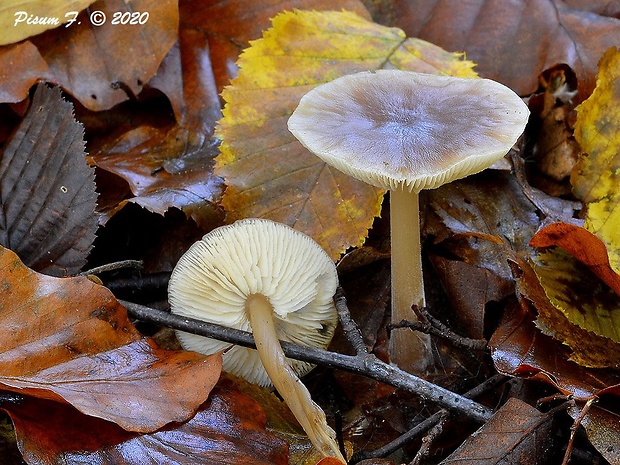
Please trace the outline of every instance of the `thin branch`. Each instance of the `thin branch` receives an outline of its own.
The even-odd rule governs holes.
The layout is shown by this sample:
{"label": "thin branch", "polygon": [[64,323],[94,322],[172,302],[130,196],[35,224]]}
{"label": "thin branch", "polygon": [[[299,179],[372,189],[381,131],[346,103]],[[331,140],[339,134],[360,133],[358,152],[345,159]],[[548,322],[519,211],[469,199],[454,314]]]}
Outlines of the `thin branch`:
{"label": "thin branch", "polygon": [[104,272],[127,268],[140,269],[143,267],[143,261],[139,260],[125,260],[121,261],[110,263],[93,268],[79,273],[80,276],[86,276],[90,274],[96,274]]}
{"label": "thin branch", "polygon": [[[382,458],[387,456],[399,449],[436,425],[446,413],[446,410],[440,410],[397,438],[381,447],[373,451],[360,451],[354,454],[350,461],[351,465],[363,460],[377,458]],[[463,397],[470,398],[475,398],[494,388],[498,385],[506,381],[508,377],[500,374],[496,374],[464,394]]]}
{"label": "thin branch", "polygon": [[351,317],[346,301],[343,289],[339,286],[334,297],[335,304],[343,331],[348,340],[351,344],[358,356],[368,354],[368,350],[358,326]]}
{"label": "thin branch", "polygon": [[387,327],[388,332],[394,329],[404,327],[419,331],[428,334],[443,338],[455,346],[463,349],[483,351],[487,349],[487,341],[483,339],[473,339],[461,336],[453,332],[449,327],[439,320],[431,315],[426,309],[420,308],[414,306],[414,310],[420,318],[420,321],[413,321],[403,320],[396,324],[392,324]]}
{"label": "thin branch", "polygon": [[[446,409],[456,412],[478,422],[486,422],[492,415],[492,411],[485,406],[385,363],[372,354],[368,354],[351,356],[309,347],[304,347],[281,341],[282,347],[286,356],[295,359],[355,373],[366,376],[414,394],[424,399],[435,403]],[[255,348],[254,341],[250,333],[168,313],[163,311],[124,301],[120,301],[133,317],[175,329],[192,333],[247,347]]]}

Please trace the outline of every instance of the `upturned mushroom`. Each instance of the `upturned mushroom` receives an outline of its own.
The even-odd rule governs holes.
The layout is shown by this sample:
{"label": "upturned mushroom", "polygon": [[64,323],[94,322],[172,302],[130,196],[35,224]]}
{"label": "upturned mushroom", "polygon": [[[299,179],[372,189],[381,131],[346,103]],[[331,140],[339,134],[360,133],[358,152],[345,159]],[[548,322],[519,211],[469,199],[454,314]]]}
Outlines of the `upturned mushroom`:
{"label": "upturned mushroom", "polygon": [[177,336],[183,348],[207,354],[223,352],[223,369],[259,385],[275,387],[303,428],[314,446],[325,456],[335,457],[344,462],[332,429],[328,426],[324,412],[311,398],[308,391],[299,378],[314,367],[310,364],[286,358],[282,350],[279,339],[300,345],[324,348],[329,344],[337,324],[337,312],[332,301],[339,281],[334,263],[318,244],[306,235],[283,224],[263,219],[246,219],[213,230],[193,245],[180,259],[172,273],[169,284],[169,301],[173,313],[252,332],[258,350],[236,346],[216,340],[178,331]]}
{"label": "upturned mushroom", "polygon": [[[486,79],[467,79],[394,70],[381,70],[347,75],[316,87],[304,96],[288,121],[288,129],[308,149],[328,164],[349,175],[375,186],[390,190],[391,258],[392,282],[392,323],[398,323],[402,320],[418,321],[412,306],[425,307],[421,254],[419,208],[419,191],[430,189],[484,170],[506,154],[521,135],[528,120],[529,110],[519,96],[502,84]],[[409,372],[424,373],[432,368],[433,360],[429,336],[406,329],[392,331],[390,346],[392,362]]]}

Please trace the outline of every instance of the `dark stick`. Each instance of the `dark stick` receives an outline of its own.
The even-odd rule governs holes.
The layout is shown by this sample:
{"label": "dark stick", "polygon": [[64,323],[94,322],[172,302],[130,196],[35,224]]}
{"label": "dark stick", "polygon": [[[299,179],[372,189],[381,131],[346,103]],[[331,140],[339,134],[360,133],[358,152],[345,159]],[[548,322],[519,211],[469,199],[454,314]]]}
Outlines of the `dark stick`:
{"label": "dark stick", "polygon": [[[385,457],[402,447],[437,424],[445,414],[447,410],[442,410],[437,412],[418,424],[413,428],[392,441],[373,451],[360,451],[354,454],[350,462],[352,464],[368,459]],[[506,381],[508,377],[500,374],[496,374],[465,393],[462,397],[470,398],[474,398],[490,390],[496,386]]]}
{"label": "dark stick", "polygon": [[[492,411],[485,406],[385,363],[372,354],[366,354],[359,356],[351,356],[314,348],[298,346],[287,342],[281,342],[283,351],[290,358],[339,369],[363,375],[415,394],[425,399],[436,403],[442,407],[461,414],[478,422],[486,422],[492,415]],[[250,333],[168,313],[163,311],[120,300],[127,310],[133,317],[175,329],[192,333],[247,347],[255,348],[253,337]]]}

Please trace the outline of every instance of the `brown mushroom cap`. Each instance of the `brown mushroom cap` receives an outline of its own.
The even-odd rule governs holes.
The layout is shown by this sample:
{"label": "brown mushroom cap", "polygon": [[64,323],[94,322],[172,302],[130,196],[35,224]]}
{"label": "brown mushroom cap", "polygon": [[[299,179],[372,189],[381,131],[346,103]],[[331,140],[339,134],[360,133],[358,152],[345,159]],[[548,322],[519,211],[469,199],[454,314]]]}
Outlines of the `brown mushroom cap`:
{"label": "brown mushroom cap", "polygon": [[[181,258],[172,273],[169,285],[169,300],[173,313],[247,331],[252,331],[245,307],[246,299],[253,294],[263,294],[272,305],[279,339],[305,346],[326,347],[333,335],[337,322],[337,313],[332,299],[339,281],[334,263],[318,244],[306,235],[283,224],[263,219],[246,219],[213,230],[193,245]],[[257,351],[223,342],[179,331],[177,336],[184,348],[210,354],[225,350],[222,369],[264,386],[271,384]],[[313,365],[287,358],[291,367],[301,376],[309,371]]]}
{"label": "brown mushroom cap", "polygon": [[381,70],[343,76],[315,88],[304,96],[288,121],[288,128],[303,145],[326,162],[345,173],[378,187],[389,189],[402,189],[415,192],[428,188],[434,188],[485,169],[504,156],[522,133],[528,120],[529,110],[519,96],[503,85],[489,79],[467,79],[394,70]]}

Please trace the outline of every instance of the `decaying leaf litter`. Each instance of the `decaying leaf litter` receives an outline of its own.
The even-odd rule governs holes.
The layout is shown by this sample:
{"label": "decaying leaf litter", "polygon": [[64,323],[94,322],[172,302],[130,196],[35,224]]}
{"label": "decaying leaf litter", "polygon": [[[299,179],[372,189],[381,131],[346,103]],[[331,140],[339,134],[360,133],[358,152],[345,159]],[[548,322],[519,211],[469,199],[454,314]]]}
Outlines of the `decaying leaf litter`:
{"label": "decaying leaf litter", "polygon": [[[99,305],[85,294],[100,285],[69,275],[116,260],[139,259],[143,268],[102,272],[98,277],[118,298],[166,309],[166,279],[181,254],[207,231],[241,217],[274,215],[315,238],[337,262],[349,309],[362,334],[344,324],[347,337],[337,334],[329,349],[339,354],[372,352],[384,360],[388,356],[389,260],[388,207],[380,190],[367,191],[344,176],[314,187],[303,174],[316,164],[302,151],[292,149],[285,122],[301,96],[315,83],[358,71],[392,68],[494,78],[514,89],[528,102],[532,116],[524,137],[496,168],[421,195],[423,236],[429,310],[419,309],[433,331],[438,369],[426,377],[429,384],[474,396],[490,411],[512,398],[489,422],[438,410],[443,403],[411,394],[407,382],[397,390],[366,366],[362,377],[324,362],[331,352],[304,354],[321,367],[303,379],[339,434],[347,457],[377,463],[436,463],[462,460],[560,463],[569,442],[571,415],[586,428],[571,439],[572,463],[619,463],[613,399],[618,395],[615,317],[617,278],[615,221],[618,115],[612,112],[618,85],[618,12],[607,6],[533,2],[518,12],[510,5],[482,1],[455,14],[444,1],[373,3],[341,2],[340,8],[357,13],[317,13],[334,7],[333,3],[304,1],[259,6],[243,2],[199,3],[134,1],[131,8],[157,15],[132,42],[131,57],[124,56],[116,38],[139,30],[88,27],[88,12],[98,9],[111,13],[128,8],[123,1],[93,3],[75,29],[58,28],[0,48],[0,61],[24,71],[0,80],[3,119],[0,197],[3,207],[3,245],[14,249],[28,266],[62,278],[33,274],[29,282],[14,273],[32,273],[7,249],[2,308],[13,312],[5,327],[27,328],[5,353],[7,375],[2,406],[15,426],[17,443],[27,463],[56,463],[60,456],[75,464],[83,454],[106,463],[137,463],[133,457],[153,456],[170,463],[220,460],[223,443],[208,441],[219,436],[234,444],[223,463],[317,463],[321,460],[275,395],[224,375],[209,394],[219,375],[218,362],[189,352],[162,351],[148,335],[169,349],[178,347],[157,324],[123,320],[124,310],[107,290],[98,309],[85,312],[69,329],[67,312]],[[137,400],[129,403],[121,392],[136,382],[145,388],[163,372],[177,373],[182,366],[188,379],[172,379],[192,401],[180,408],[188,422],[179,424],[174,404],[166,403],[169,418],[146,407],[141,390],[130,389]],[[471,339],[488,341],[491,352],[456,349]],[[518,425],[509,412],[516,400],[530,404]],[[467,34],[445,32],[465,30],[456,18],[474,18]],[[75,118],[85,129],[55,130]],[[259,163],[237,161],[252,152],[262,154]],[[226,419],[209,429],[209,411]],[[518,27],[504,27],[523,15],[532,15]],[[37,110],[48,117],[46,125],[36,127]],[[108,400],[92,408],[96,390]],[[19,176],[19,163],[31,170],[31,176]],[[180,451],[175,457],[163,452],[173,445]],[[546,37],[549,53],[537,54]],[[244,193],[248,180],[259,188]],[[598,400],[582,413],[585,400]],[[98,194],[96,213],[92,205],[95,187]],[[95,183],[87,165],[95,166]],[[67,60],[80,65],[66,69]]]}

